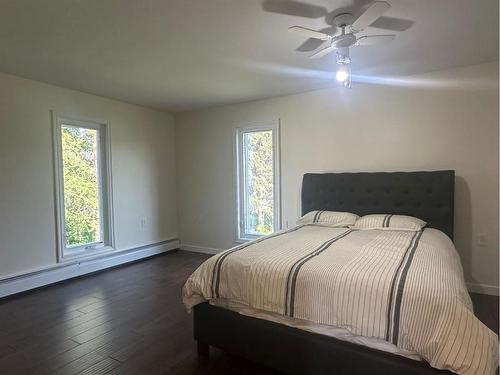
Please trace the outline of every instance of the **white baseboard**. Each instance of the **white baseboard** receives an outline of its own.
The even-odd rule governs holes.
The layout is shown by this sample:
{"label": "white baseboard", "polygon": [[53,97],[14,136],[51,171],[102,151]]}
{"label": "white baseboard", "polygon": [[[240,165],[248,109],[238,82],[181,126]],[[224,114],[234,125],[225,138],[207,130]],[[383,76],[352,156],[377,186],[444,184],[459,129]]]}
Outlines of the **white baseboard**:
{"label": "white baseboard", "polygon": [[216,254],[221,252],[225,250],[223,249],[211,248],[185,244],[181,244],[180,247],[181,250],[189,251],[194,252],[208,254]]}
{"label": "white baseboard", "polygon": [[51,267],[0,280],[0,298],[3,297],[43,286],[90,273],[130,262],[162,253],[174,250],[179,248],[179,240],[175,239],[153,244],[139,247],[114,253],[91,259],[58,264]]}
{"label": "white baseboard", "polygon": [[489,285],[473,283],[467,283],[467,285],[469,292],[498,296],[500,295],[498,286]]}

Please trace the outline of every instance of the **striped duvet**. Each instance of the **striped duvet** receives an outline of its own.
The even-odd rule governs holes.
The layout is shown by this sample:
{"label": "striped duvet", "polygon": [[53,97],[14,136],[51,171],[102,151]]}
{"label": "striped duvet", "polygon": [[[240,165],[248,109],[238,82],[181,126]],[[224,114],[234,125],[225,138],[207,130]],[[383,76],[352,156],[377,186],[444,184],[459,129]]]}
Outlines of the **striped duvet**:
{"label": "striped duvet", "polygon": [[498,359],[498,337],[474,316],[471,301],[464,282],[461,263],[452,243],[441,231],[427,229],[419,232],[380,230],[356,230],[345,228],[334,228],[312,224],[303,225],[244,244],[215,255],[200,266],[187,281],[183,290],[184,303],[188,309],[199,303],[209,300],[226,299],[254,308],[316,323],[344,328],[357,335],[383,339],[402,349],[416,352],[435,368],[446,369],[459,374],[494,374]]}

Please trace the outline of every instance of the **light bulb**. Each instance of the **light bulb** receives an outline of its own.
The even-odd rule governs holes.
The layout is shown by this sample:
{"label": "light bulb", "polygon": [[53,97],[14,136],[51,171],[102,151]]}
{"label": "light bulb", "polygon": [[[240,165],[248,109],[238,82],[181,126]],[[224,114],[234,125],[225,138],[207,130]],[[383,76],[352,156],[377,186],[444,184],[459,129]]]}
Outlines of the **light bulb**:
{"label": "light bulb", "polygon": [[348,72],[344,69],[341,68],[337,71],[336,76],[337,81],[341,82],[345,82],[348,78]]}

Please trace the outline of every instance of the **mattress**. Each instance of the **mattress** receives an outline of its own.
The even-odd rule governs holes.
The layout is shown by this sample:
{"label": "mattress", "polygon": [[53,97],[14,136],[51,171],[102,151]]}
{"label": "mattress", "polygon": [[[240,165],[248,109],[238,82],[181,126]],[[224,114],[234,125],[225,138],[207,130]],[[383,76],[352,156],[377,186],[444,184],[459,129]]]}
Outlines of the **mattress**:
{"label": "mattress", "polygon": [[[316,225],[302,225],[236,247],[213,256],[200,266],[187,281],[183,289],[183,300],[187,308],[206,301],[229,301],[228,306],[244,306],[253,310],[270,314],[267,318],[281,316],[291,325],[291,319],[347,331],[362,344],[370,346],[373,339],[386,342],[385,348],[402,353],[415,353],[435,368],[446,369],[459,374],[494,374],[498,361],[498,337],[474,316],[471,302],[464,280],[460,260],[451,240],[443,233],[432,228],[417,232],[385,230],[357,230]],[[370,338],[369,342],[358,337]]]}

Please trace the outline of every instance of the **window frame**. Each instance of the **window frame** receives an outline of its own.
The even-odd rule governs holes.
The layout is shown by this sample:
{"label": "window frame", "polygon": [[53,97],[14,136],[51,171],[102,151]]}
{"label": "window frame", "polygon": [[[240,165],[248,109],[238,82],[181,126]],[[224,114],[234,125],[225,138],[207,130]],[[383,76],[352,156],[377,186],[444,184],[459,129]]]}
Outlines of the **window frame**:
{"label": "window frame", "polygon": [[244,196],[245,192],[245,177],[246,177],[244,161],[243,138],[245,133],[249,133],[263,131],[271,131],[273,139],[273,213],[273,223],[275,232],[281,230],[281,177],[280,154],[280,119],[276,120],[250,123],[244,126],[234,128],[234,146],[233,150],[235,163],[234,172],[234,180],[236,195],[236,217],[237,221],[235,237],[235,242],[241,243],[257,239],[265,235],[259,235],[247,234],[245,231],[245,200]]}
{"label": "window frame", "polygon": [[[108,121],[84,119],[61,115],[52,110],[53,145],[54,155],[55,199],[56,221],[57,251],[57,261],[62,262],[91,257],[105,253],[115,251],[112,186],[110,135],[110,125]],[[74,246],[66,246],[66,236],[64,194],[63,155],[61,138],[63,125],[73,127],[98,130],[99,147],[98,156],[99,208],[100,216],[102,241]]]}

